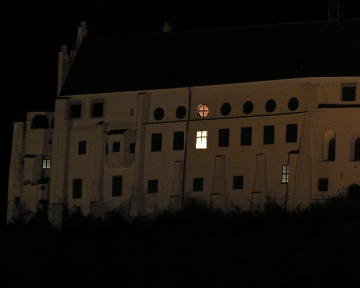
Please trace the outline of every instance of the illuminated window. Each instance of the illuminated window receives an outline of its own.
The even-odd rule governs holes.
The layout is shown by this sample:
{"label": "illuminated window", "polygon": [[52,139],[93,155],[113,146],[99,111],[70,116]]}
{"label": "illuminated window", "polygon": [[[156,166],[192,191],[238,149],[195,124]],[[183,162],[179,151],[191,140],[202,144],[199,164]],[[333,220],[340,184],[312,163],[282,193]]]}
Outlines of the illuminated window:
{"label": "illuminated window", "polygon": [[244,176],[233,176],[233,190],[242,189],[243,189],[243,184]]}
{"label": "illuminated window", "polygon": [[282,165],[282,174],[281,183],[286,184],[284,183],[288,183],[289,179],[289,165]]}
{"label": "illuminated window", "polygon": [[205,104],[200,104],[197,109],[197,112],[200,117],[206,117],[208,115],[209,111],[209,109],[207,105]]}
{"label": "illuminated window", "polygon": [[345,83],[343,84],[342,85],[342,93],[341,98],[342,96],[342,101],[355,101],[356,95],[356,83]]}
{"label": "illuminated window", "polygon": [[207,147],[207,130],[199,130],[198,132],[197,130],[196,141],[196,149],[206,149]]}
{"label": "illuminated window", "polygon": [[319,178],[318,183],[318,191],[328,191],[328,178]]}
{"label": "illuminated window", "polygon": [[50,168],[50,164],[51,160],[49,159],[44,159],[42,163],[42,168],[45,169],[49,169]]}

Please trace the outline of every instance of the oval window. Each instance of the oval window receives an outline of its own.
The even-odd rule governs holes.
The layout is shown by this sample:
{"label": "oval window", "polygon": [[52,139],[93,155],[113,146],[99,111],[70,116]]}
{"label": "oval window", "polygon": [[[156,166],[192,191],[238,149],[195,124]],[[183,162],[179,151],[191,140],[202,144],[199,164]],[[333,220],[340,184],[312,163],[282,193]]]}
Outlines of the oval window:
{"label": "oval window", "polygon": [[206,117],[208,115],[209,111],[209,109],[207,105],[205,104],[200,104],[197,109],[197,112],[200,117]]}
{"label": "oval window", "polygon": [[276,108],[276,102],[272,99],[271,99],[267,101],[265,107],[266,111],[270,113],[274,111]]}
{"label": "oval window", "polygon": [[250,114],[253,110],[254,107],[252,102],[250,101],[246,101],[243,105],[243,112],[246,114]]}
{"label": "oval window", "polygon": [[164,115],[164,111],[163,109],[159,107],[160,108],[156,108],[154,112],[154,119],[158,121],[162,119],[163,119]]}
{"label": "oval window", "polygon": [[293,97],[289,100],[288,105],[289,110],[294,111],[298,109],[299,105],[299,100],[295,97]]}
{"label": "oval window", "polygon": [[224,116],[229,115],[231,111],[231,105],[228,103],[224,103],[221,107],[221,114]]}
{"label": "oval window", "polygon": [[186,116],[186,112],[187,112],[185,107],[183,106],[179,106],[176,110],[176,116],[178,119],[182,119]]}

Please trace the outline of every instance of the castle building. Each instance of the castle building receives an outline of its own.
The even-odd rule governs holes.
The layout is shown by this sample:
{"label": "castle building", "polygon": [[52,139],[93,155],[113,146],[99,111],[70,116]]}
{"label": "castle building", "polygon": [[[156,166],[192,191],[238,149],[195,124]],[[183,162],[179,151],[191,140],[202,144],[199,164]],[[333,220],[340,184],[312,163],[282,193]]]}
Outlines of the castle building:
{"label": "castle building", "polygon": [[360,196],[360,97],[357,86],[360,82],[360,19],[345,20],[332,11],[326,21],[182,32],[168,31],[156,34],[110,37],[86,37],[87,29],[84,21],[79,28],[76,49],[69,54],[65,45],[59,53],[58,76],[58,94],[54,112],[29,112],[25,123],[15,122],[9,179],[8,220],[19,202],[32,211],[45,208],[54,225],[61,225],[63,215],[80,206],[84,214],[103,215],[106,211],[117,209],[130,216],[169,210],[179,210],[188,197],[197,198],[207,202],[212,209],[232,210],[235,206],[245,210],[260,209],[269,196],[289,210],[305,206],[341,193],[350,197]]}

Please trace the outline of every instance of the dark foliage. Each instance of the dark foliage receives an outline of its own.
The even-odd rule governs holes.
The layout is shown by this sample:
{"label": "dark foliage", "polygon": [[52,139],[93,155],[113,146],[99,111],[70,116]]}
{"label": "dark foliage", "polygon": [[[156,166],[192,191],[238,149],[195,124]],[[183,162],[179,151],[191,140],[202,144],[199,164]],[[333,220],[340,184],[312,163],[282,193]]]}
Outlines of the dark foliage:
{"label": "dark foliage", "polygon": [[113,283],[122,287],[141,287],[149,284],[161,287],[211,286],[268,287],[303,287],[309,284],[323,286],[337,284],[343,286],[360,283],[358,271],[360,267],[360,201],[356,199],[333,198],[322,204],[314,204],[303,210],[287,212],[274,201],[269,198],[262,211],[251,213],[235,209],[231,212],[212,211],[203,203],[191,200],[186,203],[184,209],[175,213],[163,212],[154,217],[146,216],[137,217],[128,222],[119,211],[107,212],[103,219],[83,215],[80,209],[71,214],[67,226],[60,231],[53,229],[42,212],[38,211],[28,223],[16,222],[5,227],[0,234],[0,270],[7,276],[1,279],[2,287],[59,287],[92,286],[96,285],[109,286]]}

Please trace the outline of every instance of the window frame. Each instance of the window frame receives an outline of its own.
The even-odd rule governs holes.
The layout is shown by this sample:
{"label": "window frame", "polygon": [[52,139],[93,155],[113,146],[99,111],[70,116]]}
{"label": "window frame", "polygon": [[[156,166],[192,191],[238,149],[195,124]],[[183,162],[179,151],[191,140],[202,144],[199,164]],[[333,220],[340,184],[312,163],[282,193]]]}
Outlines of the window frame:
{"label": "window frame", "polygon": [[72,192],[72,199],[80,199],[82,198],[82,194],[83,186],[82,179],[80,178],[75,178],[73,179]]}
{"label": "window frame", "polygon": [[78,155],[86,155],[87,151],[87,141],[81,140],[83,141],[78,141]]}
{"label": "window frame", "polygon": [[239,190],[244,189],[244,176],[242,175],[237,175],[233,176],[233,181],[232,190]]}
{"label": "window frame", "polygon": [[120,141],[113,141],[112,150],[113,153],[118,153],[120,152],[121,146]]}
{"label": "window frame", "polygon": [[[112,197],[117,197],[122,196],[123,184],[123,179],[122,175],[113,175],[112,178]],[[120,180],[121,181],[116,181],[116,180]]]}
{"label": "window frame", "polygon": [[197,114],[202,118],[203,118],[207,117],[210,111],[208,105],[206,104],[200,104],[199,106],[198,104],[197,110]]}
{"label": "window frame", "polygon": [[266,145],[271,145],[275,143],[275,125],[265,125],[263,128],[263,144]]}
{"label": "window frame", "polygon": [[230,129],[228,128],[221,128],[219,129],[218,130],[218,147],[229,147],[230,139]]}
{"label": "window frame", "polygon": [[321,192],[326,192],[330,190],[328,190],[329,186],[329,179],[325,177],[320,177],[318,180],[318,191]]}
{"label": "window frame", "polygon": [[284,164],[283,166],[282,164],[282,169],[281,184],[288,184],[289,180],[289,164]]}
{"label": "window frame", "polygon": [[[67,118],[72,120],[75,119],[81,119],[83,114],[83,106],[81,101],[72,101],[74,102],[70,102],[68,106],[68,113]],[[77,106],[79,106],[79,111],[74,111],[73,109]],[[78,114],[79,112],[79,116]],[[75,114],[77,115],[74,115]]]}
{"label": "window frame", "polygon": [[196,135],[196,143],[195,148],[198,149],[207,149],[207,145],[208,131],[206,130],[197,130]]}
{"label": "window frame", "polygon": [[252,144],[252,127],[241,127],[240,132],[240,145],[243,146],[251,146]]}
{"label": "window frame", "polygon": [[185,143],[184,142],[185,136],[183,131],[174,131],[173,134],[173,151],[180,151],[184,150]]}
{"label": "window frame", "polygon": [[153,194],[158,193],[159,189],[158,190],[159,186],[158,179],[151,179],[149,180],[148,181],[148,194]]}
{"label": "window frame", "polygon": [[43,159],[42,162],[42,169],[50,169],[51,167],[51,159]]}
{"label": "window frame", "polygon": [[[91,102],[91,109],[90,114],[91,118],[99,118],[104,117],[104,109],[105,107],[104,100],[95,100]],[[95,105],[98,105],[99,104],[103,105],[101,107],[101,115],[94,115],[95,109],[94,110]]]}
{"label": "window frame", "polygon": [[297,143],[298,141],[298,124],[294,123],[290,124],[286,124],[286,143]]}
{"label": "window frame", "polygon": [[193,178],[193,187],[192,191],[195,192],[200,192],[204,191],[204,178]]}
{"label": "window frame", "polygon": [[151,152],[161,152],[162,150],[162,133],[152,133],[151,136]]}
{"label": "window frame", "polygon": [[347,102],[352,101],[356,101],[356,83],[342,83],[341,86],[341,101]]}

